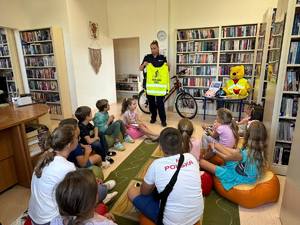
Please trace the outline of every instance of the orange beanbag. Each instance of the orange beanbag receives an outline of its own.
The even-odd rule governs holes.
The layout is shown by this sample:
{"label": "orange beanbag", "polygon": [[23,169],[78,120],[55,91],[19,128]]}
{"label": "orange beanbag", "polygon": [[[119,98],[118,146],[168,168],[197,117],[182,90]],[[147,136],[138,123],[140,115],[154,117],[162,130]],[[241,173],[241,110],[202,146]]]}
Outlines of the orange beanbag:
{"label": "orange beanbag", "polygon": [[[152,222],[152,221],[142,214],[141,213],[139,219],[140,225],[154,225],[156,224]],[[199,222],[194,225],[201,225],[200,220]]]}
{"label": "orange beanbag", "polygon": [[214,177],[214,183],[215,189],[220,195],[229,200],[243,207],[248,208],[254,208],[267,203],[275,202],[279,199],[280,187],[279,181],[276,175],[274,175],[272,171],[267,171],[260,180],[259,180],[254,184],[246,184],[238,185],[234,187],[228,191],[225,190],[220,182],[217,177]]}

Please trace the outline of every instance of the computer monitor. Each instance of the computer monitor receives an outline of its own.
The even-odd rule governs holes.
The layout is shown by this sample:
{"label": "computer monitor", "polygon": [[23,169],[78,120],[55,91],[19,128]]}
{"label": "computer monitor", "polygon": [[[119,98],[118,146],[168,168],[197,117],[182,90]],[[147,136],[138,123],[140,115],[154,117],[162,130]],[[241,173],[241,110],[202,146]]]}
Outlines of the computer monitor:
{"label": "computer monitor", "polygon": [[6,78],[5,76],[0,76],[0,104],[4,103],[8,103],[8,92]]}

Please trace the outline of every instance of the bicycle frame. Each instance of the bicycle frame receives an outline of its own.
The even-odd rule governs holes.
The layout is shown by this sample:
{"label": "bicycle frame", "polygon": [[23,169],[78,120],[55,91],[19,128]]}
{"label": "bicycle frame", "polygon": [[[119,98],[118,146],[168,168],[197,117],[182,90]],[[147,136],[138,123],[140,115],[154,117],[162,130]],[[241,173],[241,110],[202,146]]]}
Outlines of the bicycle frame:
{"label": "bicycle frame", "polygon": [[179,80],[177,76],[172,77],[176,79],[174,84],[168,94],[165,96],[164,101],[165,103],[173,94],[174,93],[176,92],[174,91],[180,90],[178,91],[183,92],[182,86],[180,81]]}

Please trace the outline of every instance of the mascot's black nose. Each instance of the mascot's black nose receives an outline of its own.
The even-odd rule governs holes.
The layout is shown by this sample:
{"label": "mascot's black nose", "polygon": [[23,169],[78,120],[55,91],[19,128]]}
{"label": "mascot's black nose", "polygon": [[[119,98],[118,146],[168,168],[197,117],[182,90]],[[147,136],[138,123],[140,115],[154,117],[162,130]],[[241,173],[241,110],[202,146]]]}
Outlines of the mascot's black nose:
{"label": "mascot's black nose", "polygon": [[237,75],[236,74],[234,71],[233,75]]}

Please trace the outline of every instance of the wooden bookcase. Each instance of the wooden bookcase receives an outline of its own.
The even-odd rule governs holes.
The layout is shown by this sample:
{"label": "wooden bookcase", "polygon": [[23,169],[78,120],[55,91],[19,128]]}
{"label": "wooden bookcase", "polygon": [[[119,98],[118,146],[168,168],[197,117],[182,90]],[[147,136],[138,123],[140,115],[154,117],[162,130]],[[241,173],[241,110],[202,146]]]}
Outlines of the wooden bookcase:
{"label": "wooden bookcase", "polygon": [[35,101],[45,103],[49,106],[51,119],[61,119],[69,117],[72,115],[71,108],[71,104],[68,81],[68,77],[64,50],[63,37],[61,29],[56,27],[49,28],[46,28],[22,31],[20,31],[20,35],[23,55],[26,72],[26,77],[31,95]]}
{"label": "wooden bookcase", "polygon": [[139,90],[140,92],[141,85],[139,81],[139,75],[137,74],[118,74],[116,77],[116,84],[117,98],[121,100],[125,97],[127,97],[138,96]]}
{"label": "wooden bookcase", "polygon": [[293,144],[293,138],[297,137],[294,131],[296,121],[297,111],[300,94],[299,86],[300,72],[300,62],[299,53],[300,49],[296,45],[300,43],[299,26],[297,29],[298,24],[297,19],[300,15],[300,3],[296,4],[296,0],[280,0],[278,3],[275,24],[272,34],[273,41],[271,43],[271,48],[275,49],[279,49],[278,53],[273,53],[270,57],[268,76],[268,85],[265,105],[264,120],[267,129],[270,133],[268,149],[270,163],[274,171],[279,174],[286,175],[287,171],[290,152]]}
{"label": "wooden bookcase", "polygon": [[18,93],[22,93],[24,92],[19,63],[17,55],[17,51],[14,36],[14,31],[11,29],[5,28],[1,28],[0,26],[0,76],[4,76],[6,77],[7,87],[9,94],[9,98],[16,96]]}
{"label": "wooden bookcase", "polygon": [[[240,25],[233,25],[209,27],[185,29],[178,29],[176,33],[176,50],[176,72],[187,69],[186,75],[183,76],[183,88],[197,99],[201,100],[203,95],[208,89],[210,84],[213,80],[217,80],[225,82],[229,77],[230,67],[237,65],[245,65],[245,78],[247,78],[252,86],[254,82],[254,69],[256,64],[257,50],[257,44],[259,36],[257,31],[258,24],[242,24]],[[215,104],[209,103],[207,112],[211,115],[216,115],[216,108]],[[198,113],[203,113],[202,101],[198,101]],[[231,110],[237,113],[238,111],[238,104],[232,104]]]}

